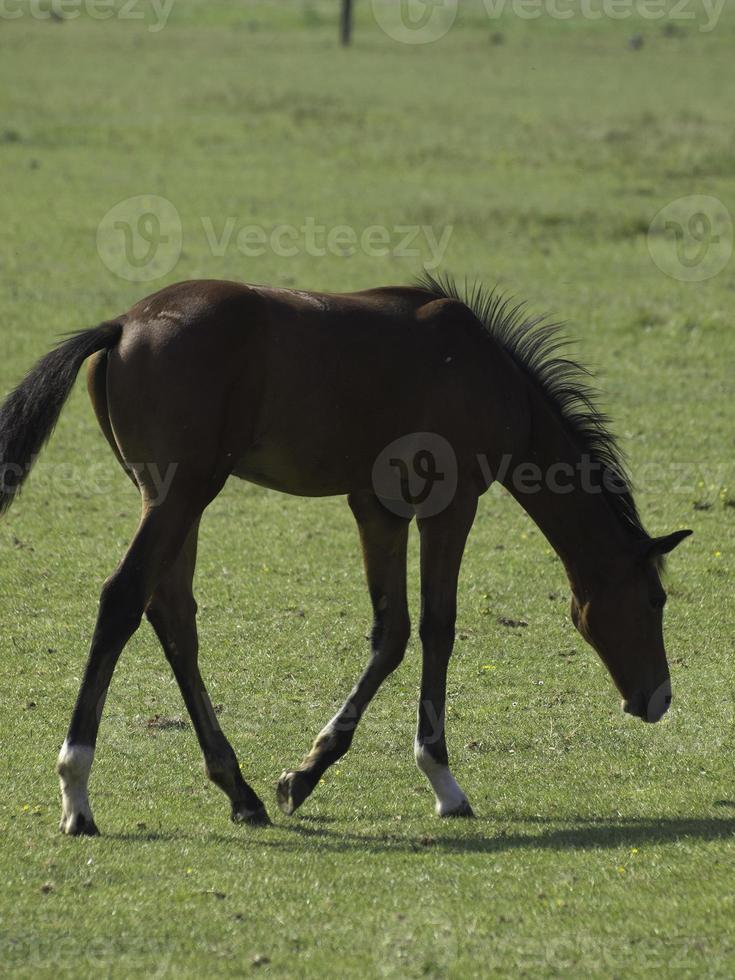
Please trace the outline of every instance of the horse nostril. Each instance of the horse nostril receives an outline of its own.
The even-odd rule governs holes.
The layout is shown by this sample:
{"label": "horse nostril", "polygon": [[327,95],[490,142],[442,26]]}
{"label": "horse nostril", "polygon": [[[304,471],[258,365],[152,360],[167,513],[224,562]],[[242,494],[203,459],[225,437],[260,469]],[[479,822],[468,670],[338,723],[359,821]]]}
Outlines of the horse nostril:
{"label": "horse nostril", "polygon": [[672,701],[671,687],[667,689],[661,685],[649,695],[644,691],[638,691],[631,695],[629,699],[624,700],[622,704],[624,712],[647,722],[652,723],[659,721],[668,710]]}
{"label": "horse nostril", "polygon": [[667,679],[654,690],[647,700],[646,711],[646,721],[655,723],[660,720],[668,711],[672,702],[671,682]]}

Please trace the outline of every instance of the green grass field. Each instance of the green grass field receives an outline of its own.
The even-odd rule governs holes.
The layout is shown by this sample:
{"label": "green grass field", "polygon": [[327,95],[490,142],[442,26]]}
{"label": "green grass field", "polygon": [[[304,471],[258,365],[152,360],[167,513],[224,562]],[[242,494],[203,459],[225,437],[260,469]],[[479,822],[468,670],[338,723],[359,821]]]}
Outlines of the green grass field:
{"label": "green grass field", "polygon": [[[650,531],[696,530],[670,560],[666,630],[676,700],[662,724],[647,727],[621,714],[612,682],[570,625],[564,572],[543,538],[508,495],[492,491],[484,497],[462,570],[457,643],[450,674],[448,734],[453,766],[479,817],[473,822],[441,822],[411,756],[419,666],[417,642],[367,714],[352,749],[293,819],[276,812],[273,787],[282,769],[299,761],[366,661],[369,612],[355,530],[345,501],[286,498],[240,482],[229,485],[205,516],[197,581],[203,672],[248,779],[267,801],[276,825],[264,831],[231,825],[227,800],[204,779],[198,748],[168,667],[147,624],[129,643],[111,687],[90,787],[100,839],[61,838],[55,762],[78,686],[102,582],[119,560],[136,525],[138,498],[111,458],[80,382],[23,496],[0,526],[0,708],[3,762],[0,801],[0,972],[16,977],[260,976],[397,977],[732,977],[735,972],[735,654],[732,585],[735,549],[735,492],[733,416],[735,264],[726,216],[735,214],[735,151],[732,104],[735,4],[726,6],[713,30],[699,30],[705,16],[684,20],[488,17],[480,4],[463,6],[454,28],[435,44],[401,45],[377,28],[367,0],[358,0],[354,46],[336,47],[336,3],[232,3],[177,0],[163,30],[137,20],[0,18],[0,395],[4,395],[59,334],[107,319],[167,281],[212,276],[319,289],[352,289],[411,280],[429,254],[422,236],[418,255],[352,253],[244,254],[235,237],[247,225],[347,225],[359,235],[370,226],[452,228],[441,268],[488,281],[566,320],[580,358],[594,366],[640,489],[639,505]],[[97,227],[114,204],[136,195],[164,196],[180,216],[183,251],[161,279],[135,283],[112,272],[97,250]],[[686,211],[691,194],[718,199],[709,231]],[[701,247],[722,269],[703,281],[687,282]],[[683,246],[653,217],[671,201],[684,233]],[[236,229],[226,247],[212,249],[206,228],[220,230]],[[412,614],[417,610],[416,537],[410,555]],[[498,623],[503,616],[528,623],[514,630]]]}

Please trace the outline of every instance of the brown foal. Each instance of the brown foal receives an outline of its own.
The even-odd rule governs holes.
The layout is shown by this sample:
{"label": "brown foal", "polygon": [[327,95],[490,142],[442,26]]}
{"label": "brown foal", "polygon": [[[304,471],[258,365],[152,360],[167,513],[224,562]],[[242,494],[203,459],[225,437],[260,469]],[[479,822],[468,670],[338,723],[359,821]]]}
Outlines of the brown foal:
{"label": "brown foal", "polygon": [[290,814],[307,798],[326,769],[348,750],[360,718],[385,678],[401,663],[410,631],[406,594],[406,550],[409,522],[416,516],[421,542],[421,638],[423,666],[415,748],[416,763],[432,783],[440,816],[472,815],[470,804],[449,770],[444,726],[446,675],[454,639],[458,574],[479,497],[495,479],[505,485],[541,529],[563,561],[571,584],[573,624],[601,656],[624,699],[626,712],[656,722],[670,705],[671,689],[662,632],[661,560],[689,531],[651,539],[641,524],[615,443],[575,364],[559,355],[556,330],[479,288],[462,295],[451,280],[426,277],[417,285],[334,295],[212,281],[184,282],[162,289],[116,319],[73,336],[42,359],[0,408],[0,513],[6,511],[56,422],[82,363],[89,358],[88,387],[98,421],[112,449],[141,492],[141,523],[120,565],[104,585],[87,665],[58,764],[63,802],[61,829],[68,834],[97,833],[86,790],[105,698],[119,655],[146,614],[178,681],[204,755],[208,776],[230,797],[233,821],[268,823],[265,806],[242,776],[237,759],[218,723],[200,673],[193,584],[200,517],[231,474],[286,493],[313,496],[346,494],[358,526],[374,617],[370,661],[341,709],[319,734],[301,766],[280,776],[277,793],[280,808]]}

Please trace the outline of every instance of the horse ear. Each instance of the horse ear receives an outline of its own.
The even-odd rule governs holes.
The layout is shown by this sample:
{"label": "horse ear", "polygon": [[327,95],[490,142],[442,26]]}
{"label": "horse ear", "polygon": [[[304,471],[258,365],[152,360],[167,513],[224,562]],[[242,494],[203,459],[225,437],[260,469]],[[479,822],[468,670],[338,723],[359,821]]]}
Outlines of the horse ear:
{"label": "horse ear", "polygon": [[691,535],[693,531],[689,529],[683,529],[670,534],[648,540],[645,544],[644,553],[643,557],[647,560],[655,559],[669,553],[683,541],[687,537]]}

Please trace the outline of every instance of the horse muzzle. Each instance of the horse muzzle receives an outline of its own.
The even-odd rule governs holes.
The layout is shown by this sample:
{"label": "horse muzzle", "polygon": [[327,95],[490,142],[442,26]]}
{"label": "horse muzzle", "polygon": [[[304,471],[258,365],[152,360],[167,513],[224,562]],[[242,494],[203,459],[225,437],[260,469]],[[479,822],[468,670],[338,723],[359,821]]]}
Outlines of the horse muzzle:
{"label": "horse muzzle", "polygon": [[658,722],[668,710],[672,700],[671,682],[668,678],[651,692],[639,691],[627,699],[623,700],[622,705],[623,711],[628,714],[650,723]]}

